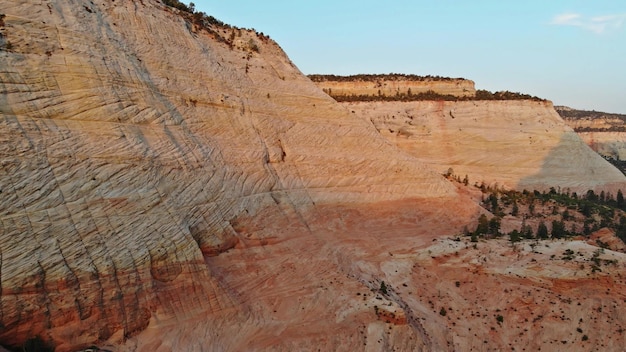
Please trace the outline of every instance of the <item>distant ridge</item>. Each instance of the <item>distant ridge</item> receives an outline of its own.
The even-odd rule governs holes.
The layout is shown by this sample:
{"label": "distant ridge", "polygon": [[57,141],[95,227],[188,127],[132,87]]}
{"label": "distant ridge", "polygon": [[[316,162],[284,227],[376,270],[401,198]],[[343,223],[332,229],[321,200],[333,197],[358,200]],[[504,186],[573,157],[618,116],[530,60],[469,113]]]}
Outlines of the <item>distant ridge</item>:
{"label": "distant ridge", "polygon": [[455,78],[429,75],[424,76],[412,74],[388,73],[390,74],[361,74],[344,76],[329,74],[312,74],[307,76],[314,82],[319,82],[334,81],[341,82],[362,81],[373,82],[382,80],[385,81],[450,81],[461,80],[470,81],[463,78]]}
{"label": "distant ridge", "polygon": [[495,100],[529,100],[543,102],[548,100],[527,94],[507,91],[491,92],[487,90],[476,90],[474,82],[464,78],[454,78],[428,75],[424,76],[419,75],[390,73],[391,74],[361,74],[345,76],[325,74],[312,74],[307,76],[325,92],[339,102],[378,101],[472,101]]}
{"label": "distant ridge", "polygon": [[604,119],[608,118],[619,119],[626,122],[626,114],[611,113],[592,110],[583,110],[575,109],[565,106],[555,106],[555,109],[559,114],[562,118],[573,119]]}
{"label": "distant ridge", "polygon": [[563,106],[555,106],[555,109],[562,118],[577,132],[626,132],[626,115],[622,114],[583,110],[579,110]]}

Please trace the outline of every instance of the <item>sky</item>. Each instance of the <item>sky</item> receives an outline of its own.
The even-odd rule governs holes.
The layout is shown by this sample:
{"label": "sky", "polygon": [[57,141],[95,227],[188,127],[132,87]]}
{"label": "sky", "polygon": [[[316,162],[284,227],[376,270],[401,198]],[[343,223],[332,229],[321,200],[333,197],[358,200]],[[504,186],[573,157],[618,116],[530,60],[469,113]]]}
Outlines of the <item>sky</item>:
{"label": "sky", "polygon": [[573,108],[626,114],[626,0],[531,0],[523,1],[495,0],[428,0],[358,0],[318,0],[314,1],[292,0],[241,0],[235,1],[213,0],[195,0],[196,9],[234,26],[257,29],[275,40],[304,74],[314,73],[344,75],[375,73],[397,73],[459,77],[474,80],[477,89],[496,91],[506,90],[538,96]]}

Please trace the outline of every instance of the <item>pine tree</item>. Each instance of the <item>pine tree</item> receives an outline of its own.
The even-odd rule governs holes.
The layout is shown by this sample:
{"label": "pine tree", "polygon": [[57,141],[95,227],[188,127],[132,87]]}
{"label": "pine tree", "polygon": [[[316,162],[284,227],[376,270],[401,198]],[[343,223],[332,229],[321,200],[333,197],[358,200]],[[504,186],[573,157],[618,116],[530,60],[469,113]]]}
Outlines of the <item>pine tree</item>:
{"label": "pine tree", "polygon": [[387,295],[388,292],[387,289],[386,285],[384,281],[381,281],[380,290],[381,293],[385,295]]}
{"label": "pine tree", "polygon": [[563,221],[554,220],[552,223],[552,227],[551,234],[552,238],[560,239],[565,237],[567,234]]}
{"label": "pine tree", "polygon": [[547,239],[548,237],[548,231],[547,227],[543,221],[542,220],[538,226],[537,233],[537,238],[542,239]]}
{"label": "pine tree", "polygon": [[496,237],[500,235],[500,227],[501,223],[499,218],[495,217],[494,217],[489,221],[488,228],[488,233]]}
{"label": "pine tree", "polygon": [[620,218],[619,224],[616,230],[616,234],[625,244],[626,242],[626,216],[621,215]]}
{"label": "pine tree", "polygon": [[512,208],[511,215],[513,216],[517,216],[519,213],[519,209],[518,205],[516,201],[514,201]]}
{"label": "pine tree", "polygon": [[478,224],[476,229],[474,233],[477,235],[483,235],[488,233],[489,229],[489,222],[485,214],[481,214],[481,215],[478,220]]}

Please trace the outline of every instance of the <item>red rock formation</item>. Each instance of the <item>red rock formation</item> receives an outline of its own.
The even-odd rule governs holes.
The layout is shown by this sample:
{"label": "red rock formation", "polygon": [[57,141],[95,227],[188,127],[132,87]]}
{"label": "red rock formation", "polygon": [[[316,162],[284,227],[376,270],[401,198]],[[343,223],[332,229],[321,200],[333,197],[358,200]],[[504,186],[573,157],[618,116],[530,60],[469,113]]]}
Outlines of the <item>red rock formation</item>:
{"label": "red rock formation", "polygon": [[551,187],[585,192],[589,189],[606,190],[615,194],[617,190],[626,188],[626,177],[618,170],[591,150],[584,142],[558,115],[550,102],[541,102],[526,100],[499,101],[475,101],[347,102],[342,104],[366,121],[370,121],[389,140],[420,160],[444,174],[450,167],[457,176],[468,175],[470,182],[492,184],[520,190],[547,189]]}
{"label": "red rock formation", "polygon": [[[473,247],[468,243],[438,239],[456,233],[483,212],[469,196],[382,137],[371,124],[340,107],[298,71],[275,43],[252,32],[226,27],[203,29],[157,0],[107,2],[10,0],[3,4],[5,35],[13,48],[0,51],[0,191],[0,344],[16,346],[38,335],[59,351],[73,351],[93,345],[120,351],[295,350],[461,350],[485,346],[499,350],[518,344],[550,350],[548,343],[574,333],[579,315],[598,319],[597,308],[607,312],[606,319],[586,320],[582,327],[594,345],[611,349],[625,344],[618,334],[591,335],[591,331],[613,331],[623,326],[623,256],[609,251],[600,258],[618,261],[615,267],[603,264],[601,274],[576,271],[594,247],[583,245],[578,263],[552,263],[548,251],[541,256],[489,243]],[[532,323],[532,333],[524,336],[512,313],[503,316],[510,333],[490,329],[483,316],[533,303],[527,291],[540,289],[532,317],[543,315],[550,324]],[[581,307],[555,300],[555,307],[566,309],[569,320],[559,321],[544,299],[580,301]],[[476,312],[481,307],[480,318],[455,321],[457,311]],[[374,305],[405,319],[379,320]],[[501,304],[502,288],[514,293],[515,300]],[[381,280],[388,284],[388,294],[378,294]],[[453,308],[443,319],[439,312],[443,306]],[[569,243],[549,247],[557,254]],[[579,280],[581,288],[559,285]]]}
{"label": "red rock formation", "polygon": [[[10,1],[3,7],[6,36],[13,48],[1,51],[0,158],[3,168],[0,178],[1,261],[0,344],[20,345],[35,335],[65,351],[97,344],[136,344],[140,350],[174,349],[179,350],[266,347],[284,344],[289,349],[321,339],[330,350],[344,343],[353,346],[353,326],[378,321],[370,306],[342,312],[355,291],[365,285],[337,263],[351,260],[350,243],[364,235],[370,242],[396,228],[414,233],[414,223],[433,220],[421,210],[433,200],[456,199],[455,187],[408,155],[402,154],[365,122],[347,113],[298,71],[275,43],[250,31],[224,27],[204,29],[193,25],[190,19],[157,1],[118,0],[114,3]],[[441,232],[455,231],[478,210],[467,198],[457,205],[468,210],[458,220],[447,222]],[[432,342],[406,342],[415,332],[406,327],[398,339],[412,347]],[[308,323],[313,315],[324,325],[311,324],[308,336],[297,326]],[[290,340],[272,337],[284,329],[295,329]],[[328,281],[339,278],[344,286],[328,292]],[[127,340],[141,332],[151,337]],[[174,327],[176,338],[163,333]],[[234,37],[232,45],[220,39]],[[330,310],[318,312],[320,304]]]}

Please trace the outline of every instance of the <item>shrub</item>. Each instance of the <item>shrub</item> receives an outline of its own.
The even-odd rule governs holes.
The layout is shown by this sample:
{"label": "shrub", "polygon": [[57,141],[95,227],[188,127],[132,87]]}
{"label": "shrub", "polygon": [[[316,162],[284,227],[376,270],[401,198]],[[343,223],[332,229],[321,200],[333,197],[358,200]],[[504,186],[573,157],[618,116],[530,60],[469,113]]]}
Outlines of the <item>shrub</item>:
{"label": "shrub", "polygon": [[258,53],[259,51],[259,47],[255,41],[251,38],[248,43],[248,45],[249,49],[253,51]]}
{"label": "shrub", "polygon": [[380,289],[379,289],[382,294],[387,295],[388,293],[386,285],[384,281],[381,281]]}
{"label": "shrub", "polygon": [[317,82],[334,81],[339,82],[363,81],[367,82],[390,81],[438,81],[461,80],[465,80],[462,78],[454,78],[438,76],[432,76],[430,75],[424,76],[409,74],[389,73],[391,74],[361,74],[345,76],[331,75],[313,74],[308,76],[312,81]]}
{"label": "shrub", "polygon": [[547,227],[543,221],[542,220],[538,226],[537,233],[537,238],[542,239],[547,239],[548,237],[548,231]]}
{"label": "shrub", "polygon": [[522,235],[521,237],[521,233],[517,230],[514,229],[514,230],[509,233],[509,236],[510,242],[514,243],[517,242],[521,241]]}
{"label": "shrub", "polygon": [[189,4],[192,5],[192,8],[177,0],[162,0],[163,3],[168,6],[173,7],[177,9],[185,12],[192,13],[194,12],[195,5],[193,3]]}

